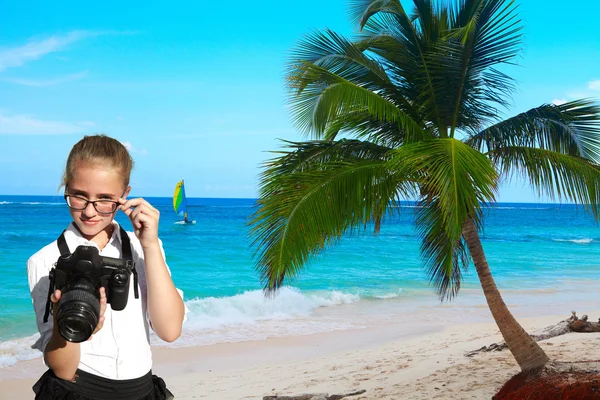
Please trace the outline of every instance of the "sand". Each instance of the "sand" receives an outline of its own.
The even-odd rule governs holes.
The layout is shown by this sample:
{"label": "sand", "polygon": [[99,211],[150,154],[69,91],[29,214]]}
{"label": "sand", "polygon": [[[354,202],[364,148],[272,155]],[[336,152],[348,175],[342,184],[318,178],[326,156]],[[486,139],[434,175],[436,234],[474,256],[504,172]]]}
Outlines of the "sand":
{"label": "sand", "polygon": [[[441,399],[490,399],[505,381],[520,370],[508,351],[481,353],[472,357],[465,357],[464,353],[501,340],[495,323],[424,325],[397,322],[367,329],[339,331],[318,334],[188,348],[154,348],[155,365],[154,372],[162,376],[178,399],[253,400],[268,395],[284,395],[322,392],[332,394],[366,389],[364,394],[348,398],[357,400]],[[540,342],[542,347],[553,360],[566,361],[596,360],[600,333],[572,333]],[[0,399],[33,399],[31,388],[36,379],[44,370],[41,359],[17,363],[11,367],[0,370]],[[518,319],[529,332],[552,325],[569,316],[560,315]],[[598,316],[600,312],[589,311],[591,317]]]}

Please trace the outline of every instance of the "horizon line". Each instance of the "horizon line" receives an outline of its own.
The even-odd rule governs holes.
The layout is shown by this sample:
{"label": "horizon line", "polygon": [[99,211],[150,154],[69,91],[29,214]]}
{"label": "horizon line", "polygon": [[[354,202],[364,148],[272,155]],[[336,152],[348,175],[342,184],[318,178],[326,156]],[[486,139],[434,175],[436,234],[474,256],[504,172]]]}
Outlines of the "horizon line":
{"label": "horizon line", "polygon": [[[535,201],[498,201],[486,204],[539,204],[560,205],[575,205],[584,206],[583,204],[568,202],[563,202]],[[208,197],[186,196],[187,199],[199,199],[222,200],[251,200],[255,201],[260,198],[246,197]],[[27,194],[0,194],[0,197],[55,197],[63,198],[63,194],[49,195]],[[172,199],[172,196],[154,196],[134,196],[136,197],[166,199]],[[409,202],[413,203],[419,200],[402,200],[399,202]]]}

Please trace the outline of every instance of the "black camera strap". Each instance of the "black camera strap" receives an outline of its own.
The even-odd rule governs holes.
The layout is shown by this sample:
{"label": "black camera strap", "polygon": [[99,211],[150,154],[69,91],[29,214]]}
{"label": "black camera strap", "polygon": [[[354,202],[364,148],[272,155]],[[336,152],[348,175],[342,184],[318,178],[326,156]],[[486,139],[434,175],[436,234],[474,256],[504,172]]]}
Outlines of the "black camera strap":
{"label": "black camera strap", "polygon": [[[128,267],[131,271],[134,277],[134,294],[136,299],[139,298],[138,283],[138,274],[133,262],[131,244],[129,236],[122,226],[120,226],[120,236],[121,238],[123,259],[125,260]],[[71,253],[64,236],[65,230],[61,234],[57,240],[57,245],[62,257],[68,257]],[[46,305],[43,322],[46,323],[50,312],[50,306],[51,304],[50,297],[53,291],[52,281],[53,281],[54,270],[51,270],[49,275],[50,281]]]}
{"label": "black camera strap", "polygon": [[133,262],[130,238],[126,231],[120,225],[120,234],[122,245],[122,250],[123,258],[126,262],[132,273],[134,277],[134,294],[136,299],[139,298],[138,285],[138,278],[137,271]]}

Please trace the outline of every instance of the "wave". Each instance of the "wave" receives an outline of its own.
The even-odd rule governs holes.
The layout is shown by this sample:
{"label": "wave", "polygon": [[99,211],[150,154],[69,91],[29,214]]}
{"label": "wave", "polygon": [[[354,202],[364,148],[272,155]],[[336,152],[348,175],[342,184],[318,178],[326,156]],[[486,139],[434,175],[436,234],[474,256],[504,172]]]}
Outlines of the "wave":
{"label": "wave", "polygon": [[579,244],[588,244],[594,241],[594,239],[590,238],[585,238],[581,239],[552,239],[553,241],[560,242],[569,242]]}
{"label": "wave", "polygon": [[549,236],[531,234],[521,235],[505,235],[501,236],[497,234],[486,235],[482,235],[482,239],[489,242],[503,242],[520,243],[543,242],[566,242],[578,244],[589,244],[593,242],[596,242],[600,239],[596,238],[557,238]]}
{"label": "wave", "polygon": [[[391,319],[396,319],[399,312],[409,315],[426,309],[425,318],[434,321],[469,321],[482,313],[487,316],[487,307],[478,288],[463,288],[457,302],[440,304],[430,290],[412,290],[404,291],[398,288],[357,294],[338,291],[324,291],[304,292],[292,287],[283,287],[274,298],[266,298],[261,290],[247,291],[234,296],[199,298],[186,301],[188,312],[181,337],[173,343],[164,343],[151,332],[150,339],[153,346],[164,347],[180,347],[203,346],[224,343],[265,340],[269,338],[299,336],[335,331],[366,328]],[[564,286],[524,290],[518,287],[505,290],[514,303],[513,307],[530,303],[533,299],[537,301],[552,299],[559,302],[562,297],[572,298],[573,293],[590,293],[587,283],[583,291],[576,287],[566,291]],[[36,334],[28,337],[0,342],[0,370],[21,361],[41,357],[41,353],[30,348],[40,335]]]}
{"label": "wave", "polygon": [[280,337],[310,334],[363,327],[361,321],[353,322],[324,316],[320,310],[343,305],[358,303],[363,297],[357,294],[345,293],[340,291],[304,292],[292,287],[284,287],[272,298],[265,297],[264,292],[260,290],[248,291],[235,296],[219,298],[211,297],[186,301],[188,311],[187,318],[181,338],[174,343],[168,344],[151,337],[152,345],[164,347],[182,347],[210,345],[220,343],[259,340],[264,340],[271,337]]}
{"label": "wave", "polygon": [[554,209],[551,207],[527,207],[507,206],[484,206],[481,208],[486,209],[509,210],[547,210]]}
{"label": "wave", "polygon": [[31,345],[36,341],[40,334],[36,334],[31,336],[23,338],[15,339],[3,342],[0,342],[0,368],[1,368],[13,365],[19,361],[31,360],[42,356],[40,351],[31,348]]}
{"label": "wave", "polygon": [[189,312],[189,326],[194,329],[207,329],[251,323],[263,320],[284,320],[302,316],[308,316],[314,310],[321,307],[327,307],[352,303],[360,300],[360,296],[334,291],[315,294],[304,294],[300,290],[285,287],[281,289],[277,295],[270,299],[265,297],[261,290],[248,291],[235,296],[219,298],[211,297],[186,301]]}
{"label": "wave", "polygon": [[[336,291],[303,292],[293,287],[284,287],[272,298],[265,297],[263,290],[248,291],[234,296],[198,298],[186,301],[188,312],[181,339],[171,344],[160,341],[153,333],[151,337],[152,345],[164,347],[183,347],[209,345],[219,343],[266,339],[270,337],[277,337],[309,334],[362,327],[362,320],[350,322],[336,318],[325,316],[319,311],[338,306],[358,303],[362,300],[380,300],[393,299],[400,296],[401,289],[359,294]],[[27,337],[0,342],[0,368],[10,366],[21,360],[27,360],[41,356],[40,352],[30,348],[40,334]]]}
{"label": "wave", "polygon": [[372,296],[375,298],[378,299],[391,299],[400,297],[401,293],[402,293],[402,289],[401,288],[395,293],[387,293],[376,295],[378,294]]}

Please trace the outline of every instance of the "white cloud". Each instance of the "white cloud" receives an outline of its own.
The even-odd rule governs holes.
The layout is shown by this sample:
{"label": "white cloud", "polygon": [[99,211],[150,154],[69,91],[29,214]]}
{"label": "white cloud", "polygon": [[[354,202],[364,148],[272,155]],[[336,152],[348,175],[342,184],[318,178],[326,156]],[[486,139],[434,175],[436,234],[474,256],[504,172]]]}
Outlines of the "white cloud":
{"label": "white cloud", "polygon": [[48,54],[57,52],[62,50],[70,44],[87,38],[105,35],[130,35],[140,33],[135,31],[91,31],[79,30],[77,31],[72,31],[64,35],[56,35],[45,39],[37,40],[32,40],[26,44],[17,47],[9,48],[0,48],[0,72],[10,68],[21,66],[30,61],[33,61],[41,58]]}
{"label": "white cloud", "polygon": [[66,83],[82,79],[88,75],[88,70],[77,73],[53,79],[41,80],[26,79],[16,78],[10,78],[2,79],[2,81],[21,85],[39,87],[52,86],[64,83]]}
{"label": "white cloud", "polygon": [[24,45],[17,47],[0,49],[0,71],[13,67],[17,67],[22,65],[29,61],[36,60],[50,53],[59,51],[69,44],[91,36],[95,36],[99,34],[89,31],[74,31],[62,36],[52,36],[43,40],[31,41]]}
{"label": "white cloud", "polygon": [[38,119],[30,115],[8,115],[0,110],[0,135],[57,135],[83,133],[89,132],[91,127],[95,125],[94,123],[89,121],[77,122],[69,122],[45,120]]}
{"label": "white cloud", "polygon": [[145,149],[138,149],[133,146],[130,142],[121,142],[126,149],[131,153],[134,153],[147,154],[147,150]]}
{"label": "white cloud", "polygon": [[588,88],[591,90],[600,90],[600,80],[593,80],[589,82],[588,83]]}
{"label": "white cloud", "polygon": [[556,98],[551,102],[556,105],[561,105],[567,102],[579,99],[583,99],[596,98],[599,96],[598,91],[600,91],[600,79],[595,79],[587,82],[586,86],[581,85],[581,86],[568,91],[563,93],[561,98]]}

